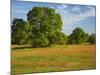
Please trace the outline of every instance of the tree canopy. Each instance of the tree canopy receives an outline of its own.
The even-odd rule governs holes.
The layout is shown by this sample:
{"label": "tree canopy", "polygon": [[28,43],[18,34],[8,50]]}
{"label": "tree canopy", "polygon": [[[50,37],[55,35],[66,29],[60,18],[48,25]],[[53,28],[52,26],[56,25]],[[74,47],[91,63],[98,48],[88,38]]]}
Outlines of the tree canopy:
{"label": "tree canopy", "polygon": [[60,14],[56,13],[55,9],[46,7],[33,7],[32,10],[30,10],[27,14],[27,22],[22,19],[14,18],[12,24],[11,28],[12,28],[11,32],[12,38],[11,42],[13,43],[11,44],[31,44],[33,48],[34,47],[46,47],[51,45],[52,44],[75,44],[88,43],[86,42],[93,44],[97,43],[96,42],[96,39],[95,34],[91,34],[89,37],[89,34],[85,32],[82,28],[79,27],[75,28],[69,36],[65,35],[62,31],[62,24],[63,26],[62,20]]}
{"label": "tree canopy", "polygon": [[94,33],[89,36],[89,41],[91,44],[95,44],[96,42],[96,35]]}
{"label": "tree canopy", "polygon": [[[60,41],[63,41],[64,36],[61,32],[62,26],[62,20],[59,14],[55,12],[55,9],[44,7],[34,7],[33,9],[29,11],[27,15],[27,19],[29,23],[32,27],[32,31],[31,29],[32,33],[32,39],[33,43],[32,41],[33,47],[35,47],[39,46],[39,47],[43,46],[47,46],[51,44],[52,43],[58,43],[56,42],[60,43],[62,43]],[[55,37],[59,36],[59,41],[58,39],[58,38]],[[57,35],[58,32],[59,35]],[[57,41],[55,42],[56,39]]]}
{"label": "tree canopy", "polygon": [[84,32],[84,30],[82,28],[78,27],[73,30],[72,34],[70,34],[69,39],[69,43],[72,44],[78,44],[86,42],[88,39],[88,34]]}
{"label": "tree canopy", "polygon": [[12,41],[11,39],[13,45],[14,44],[24,44],[25,43],[28,36],[28,34],[27,34],[30,28],[29,27],[28,23],[26,22],[22,19],[20,19],[14,18],[12,24],[11,28],[12,28],[11,34],[12,36]]}

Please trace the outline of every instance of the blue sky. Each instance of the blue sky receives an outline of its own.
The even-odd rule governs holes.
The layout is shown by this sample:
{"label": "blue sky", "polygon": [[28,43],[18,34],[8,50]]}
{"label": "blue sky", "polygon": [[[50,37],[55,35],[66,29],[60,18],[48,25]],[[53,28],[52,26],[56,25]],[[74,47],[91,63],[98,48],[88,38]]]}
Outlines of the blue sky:
{"label": "blue sky", "polygon": [[63,24],[62,31],[63,32],[68,35],[72,33],[73,29],[77,28],[75,27],[80,27],[86,31],[84,32],[90,33],[88,34],[95,33],[96,21],[95,22],[96,17],[95,6],[80,5],[64,4],[57,4],[51,3],[35,2],[30,2],[18,1],[12,0],[12,19],[15,18],[21,18],[27,21],[27,16],[26,16],[29,10],[30,10],[34,7],[38,7],[41,6],[45,7],[54,8],[56,11],[57,14],[58,12],[61,16]]}

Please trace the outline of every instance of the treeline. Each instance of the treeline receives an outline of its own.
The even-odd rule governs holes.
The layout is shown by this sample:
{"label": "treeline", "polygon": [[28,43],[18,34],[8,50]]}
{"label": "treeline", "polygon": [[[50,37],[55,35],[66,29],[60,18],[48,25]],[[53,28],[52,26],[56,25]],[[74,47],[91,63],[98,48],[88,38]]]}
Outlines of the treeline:
{"label": "treeline", "polygon": [[22,19],[14,18],[12,24],[11,29],[12,29],[11,33],[12,37],[12,41],[11,39],[12,44],[19,44],[17,45],[26,44],[31,44],[33,48],[34,47],[45,47],[49,46],[53,44],[77,44],[86,43],[95,44],[95,34],[92,34],[90,35],[84,32],[84,30],[78,27],[77,28],[73,30],[72,34],[68,35],[70,36],[65,35],[62,31],[61,33],[63,22],[62,24],[62,20],[59,14],[57,13],[56,13],[55,9],[44,7],[35,7],[27,13],[27,22]]}
{"label": "treeline", "polygon": [[90,35],[87,33],[81,28],[78,27],[74,29],[72,33],[72,35],[71,33],[68,37],[68,39],[67,43],[70,44],[83,44],[81,43],[85,44],[83,43],[91,44],[95,44],[96,42],[96,35],[93,33]]}

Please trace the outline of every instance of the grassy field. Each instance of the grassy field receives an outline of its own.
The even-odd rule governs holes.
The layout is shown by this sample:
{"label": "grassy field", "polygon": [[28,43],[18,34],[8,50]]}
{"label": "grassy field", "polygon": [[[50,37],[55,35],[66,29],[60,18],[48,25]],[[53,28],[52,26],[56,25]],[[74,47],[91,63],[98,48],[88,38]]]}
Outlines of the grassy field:
{"label": "grassy field", "polygon": [[29,73],[33,73],[46,72],[63,71],[77,70],[94,69],[96,68],[96,52],[95,45],[68,45],[64,46],[55,46],[44,48],[33,48],[21,46],[12,46],[12,50],[11,59],[12,57],[11,64],[12,62],[11,66],[11,70],[12,74],[16,74]]}

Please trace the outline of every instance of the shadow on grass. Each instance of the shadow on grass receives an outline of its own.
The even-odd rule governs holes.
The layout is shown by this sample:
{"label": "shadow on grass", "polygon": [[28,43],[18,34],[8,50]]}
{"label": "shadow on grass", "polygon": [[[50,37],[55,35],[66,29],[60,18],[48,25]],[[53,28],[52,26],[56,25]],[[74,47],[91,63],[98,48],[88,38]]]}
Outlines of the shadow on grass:
{"label": "shadow on grass", "polygon": [[31,49],[36,48],[34,49],[39,48],[49,48],[47,47],[38,47],[26,46],[20,46],[18,47],[12,47],[11,50],[15,50],[26,49]]}
{"label": "shadow on grass", "polygon": [[29,49],[33,47],[15,47],[10,49],[15,50],[26,49],[28,48]]}
{"label": "shadow on grass", "polygon": [[36,48],[34,49],[39,48],[59,48],[57,47],[62,48],[67,48],[67,46],[63,45],[54,45],[42,47],[33,47],[29,45],[21,45],[13,46],[12,44],[11,50],[15,50],[26,49],[31,49]]}

